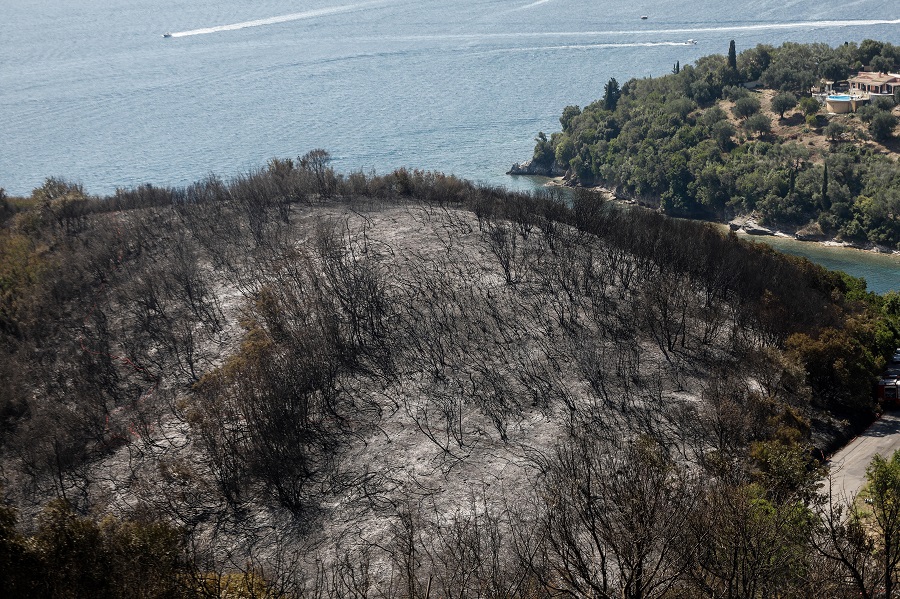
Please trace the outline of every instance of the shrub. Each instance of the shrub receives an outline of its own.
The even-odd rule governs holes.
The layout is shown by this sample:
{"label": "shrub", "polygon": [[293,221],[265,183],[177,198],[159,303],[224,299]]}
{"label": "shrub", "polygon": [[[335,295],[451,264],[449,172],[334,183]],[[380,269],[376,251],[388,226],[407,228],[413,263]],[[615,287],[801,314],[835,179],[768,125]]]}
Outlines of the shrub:
{"label": "shrub", "polygon": [[856,114],[862,121],[866,123],[870,123],[876,115],[881,112],[876,106],[869,104],[859,108]]}
{"label": "shrub", "polygon": [[872,105],[876,108],[883,111],[891,111],[896,105],[894,97],[890,96],[884,96],[880,97],[877,97],[872,100]]}
{"label": "shrub", "polygon": [[732,101],[736,102],[740,99],[745,98],[749,96],[749,91],[745,87],[741,86],[728,86],[722,89],[723,96]]}
{"label": "shrub", "polygon": [[842,124],[834,121],[832,121],[824,128],[824,133],[827,138],[832,141],[838,141],[846,131],[846,127]]}
{"label": "shrub", "polygon": [[869,130],[874,139],[881,141],[889,140],[893,135],[893,131],[896,126],[898,121],[897,117],[890,113],[886,112],[878,112],[872,119],[869,125]]}
{"label": "shrub", "polygon": [[799,107],[804,114],[804,115],[809,116],[818,113],[821,107],[820,103],[814,98],[809,97],[803,97],[799,102]]}

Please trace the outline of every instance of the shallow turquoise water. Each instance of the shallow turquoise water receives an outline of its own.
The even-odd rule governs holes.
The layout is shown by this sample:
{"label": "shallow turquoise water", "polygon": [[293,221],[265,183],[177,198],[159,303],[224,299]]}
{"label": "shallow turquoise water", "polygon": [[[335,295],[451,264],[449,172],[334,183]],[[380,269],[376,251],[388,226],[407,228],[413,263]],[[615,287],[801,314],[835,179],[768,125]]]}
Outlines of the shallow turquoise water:
{"label": "shallow turquoise water", "polygon": [[877,293],[884,293],[888,291],[900,291],[900,254],[881,254],[865,251],[834,246],[827,246],[819,243],[803,242],[788,238],[767,236],[763,237],[742,235],[743,238],[749,238],[756,242],[768,244],[784,253],[805,257],[830,269],[841,270],[858,277],[862,277],[866,279],[868,289]]}

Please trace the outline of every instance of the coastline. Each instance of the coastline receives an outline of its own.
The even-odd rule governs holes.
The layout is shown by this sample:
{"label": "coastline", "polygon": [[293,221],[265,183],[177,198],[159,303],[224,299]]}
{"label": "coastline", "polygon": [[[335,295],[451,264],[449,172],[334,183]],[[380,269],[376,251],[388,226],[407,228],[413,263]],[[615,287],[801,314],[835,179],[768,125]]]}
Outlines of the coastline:
{"label": "coastline", "polygon": [[[695,219],[724,227],[731,231],[751,237],[773,237],[811,244],[834,249],[850,250],[872,254],[900,257],[900,251],[872,243],[863,244],[838,240],[833,237],[808,237],[800,234],[802,227],[792,231],[783,229],[766,227],[759,224],[753,214],[737,216],[729,221],[721,220]],[[613,189],[600,185],[583,188],[603,194],[607,199],[622,205],[639,206],[649,209],[655,209],[637,200],[620,196]],[[557,176],[550,179],[544,186],[551,187],[566,187],[572,189],[567,183],[565,177]]]}

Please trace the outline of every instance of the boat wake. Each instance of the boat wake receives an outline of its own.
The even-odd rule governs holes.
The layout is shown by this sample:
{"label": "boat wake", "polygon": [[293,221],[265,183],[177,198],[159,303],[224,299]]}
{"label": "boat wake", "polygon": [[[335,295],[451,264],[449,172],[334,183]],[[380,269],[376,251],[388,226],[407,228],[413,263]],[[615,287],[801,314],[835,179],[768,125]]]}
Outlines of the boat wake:
{"label": "boat wake", "polygon": [[574,37],[633,35],[645,36],[649,34],[663,35],[764,30],[857,27],[866,27],[880,25],[900,25],[900,19],[889,19],[879,20],[830,20],[740,24],[661,29],[556,31],[484,33],[457,34],[413,35],[394,37],[394,41],[432,41],[439,40],[482,41],[492,39]]}
{"label": "boat wake", "polygon": [[[872,19],[870,20],[828,20],[770,23],[758,23],[739,25],[730,25],[668,29],[622,31],[614,33],[631,34],[659,33],[662,34],[744,31],[784,29],[832,28],[853,27],[864,27],[880,25],[895,25],[900,24],[900,19]],[[599,33],[610,34],[615,32],[585,32],[589,33]]]}
{"label": "boat wake", "polygon": [[208,34],[283,23],[358,11],[376,5],[384,4],[384,0],[377,0],[368,2],[319,9],[273,17],[230,24],[169,33],[163,36],[174,38]]}
{"label": "boat wake", "polygon": [[537,0],[529,4],[518,8],[513,10],[526,10],[549,2],[552,0]]}
{"label": "boat wake", "polygon": [[523,47],[501,48],[473,53],[477,55],[483,55],[509,53],[519,53],[553,51],[606,49],[619,48],[654,47],[669,46],[682,46],[695,45],[696,41],[690,40],[686,42],[682,41],[638,42],[608,43],[551,45]]}

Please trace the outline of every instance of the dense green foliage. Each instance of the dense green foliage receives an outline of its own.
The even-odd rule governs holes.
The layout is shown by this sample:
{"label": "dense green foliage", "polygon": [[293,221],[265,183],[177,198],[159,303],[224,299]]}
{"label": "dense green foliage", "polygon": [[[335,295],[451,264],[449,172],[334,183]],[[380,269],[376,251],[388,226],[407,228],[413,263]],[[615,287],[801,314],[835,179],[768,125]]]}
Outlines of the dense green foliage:
{"label": "dense green foliage", "polygon": [[[895,160],[856,144],[833,144],[828,152],[818,153],[804,145],[771,135],[770,118],[759,114],[760,103],[755,94],[739,86],[741,82],[757,80],[780,92],[771,105],[777,116],[797,106],[797,95],[808,95],[798,101],[810,127],[818,128],[824,121],[817,101],[808,96],[809,88],[821,78],[845,77],[864,65],[897,68],[900,50],[890,44],[866,40],[861,45],[848,44],[832,48],[822,44],[785,44],[778,48],[762,45],[739,53],[733,70],[722,55],[710,55],[661,78],[632,80],[621,86],[619,97],[610,92],[616,79],[610,80],[603,98],[584,108],[568,106],[561,121],[562,131],[540,141],[533,157],[539,163],[553,157],[559,166],[569,170],[572,180],[584,185],[603,184],[628,197],[661,207],[667,214],[719,219],[754,212],[766,223],[798,228],[815,221],[826,234],[857,242],[870,242],[900,249],[900,171]],[[891,98],[882,98],[861,111],[860,118],[869,124],[869,134],[878,141],[890,140],[897,123]],[[723,99],[734,102],[732,110],[743,132],[737,132],[716,103]],[[825,134],[837,141],[844,132],[836,123]],[[825,163],[832,183],[822,195]]]}

